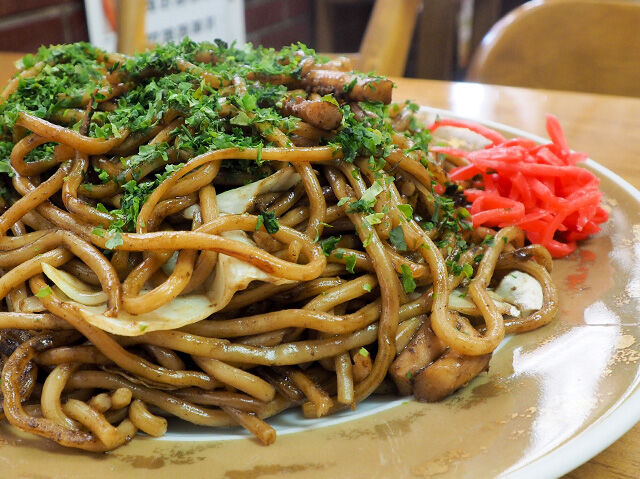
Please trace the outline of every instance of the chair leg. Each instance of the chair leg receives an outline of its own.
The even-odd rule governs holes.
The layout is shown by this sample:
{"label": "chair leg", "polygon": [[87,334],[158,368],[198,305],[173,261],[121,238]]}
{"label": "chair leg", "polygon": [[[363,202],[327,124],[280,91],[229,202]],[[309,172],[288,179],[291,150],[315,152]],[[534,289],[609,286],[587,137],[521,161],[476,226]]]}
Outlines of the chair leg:
{"label": "chair leg", "polygon": [[481,43],[482,39],[489,30],[501,16],[502,6],[502,0],[474,0],[474,10],[471,43],[471,53]]}
{"label": "chair leg", "polygon": [[448,80],[453,78],[456,62],[456,53],[457,17],[459,9],[459,0],[425,0],[419,21],[417,34],[418,44],[416,49],[417,63],[416,73],[418,77]]}
{"label": "chair leg", "polygon": [[315,2],[315,50],[321,52],[334,52],[333,45],[334,29],[332,28],[331,15],[331,6],[329,1],[325,0],[319,0]]}

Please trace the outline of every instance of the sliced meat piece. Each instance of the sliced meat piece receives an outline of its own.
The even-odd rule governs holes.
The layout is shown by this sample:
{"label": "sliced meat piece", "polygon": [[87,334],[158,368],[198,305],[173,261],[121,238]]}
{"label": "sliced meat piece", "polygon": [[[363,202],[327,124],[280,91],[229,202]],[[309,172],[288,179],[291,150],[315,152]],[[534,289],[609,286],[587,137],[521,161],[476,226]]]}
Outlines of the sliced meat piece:
{"label": "sliced meat piece", "polygon": [[310,70],[302,79],[302,85],[309,91],[315,92],[322,95],[332,93],[337,97],[340,97],[355,101],[360,101],[381,102],[388,105],[391,101],[393,84],[390,80],[380,77],[372,77],[360,76],[350,73],[331,70],[318,70]]}
{"label": "sliced meat piece", "polygon": [[256,80],[262,83],[269,83],[273,85],[284,85],[291,89],[296,89],[302,87],[302,83],[299,79],[294,77],[290,75],[282,74],[266,74],[258,72],[251,72],[246,75],[247,80],[252,81]]}
{"label": "sliced meat piece", "polygon": [[4,356],[8,357],[24,342],[31,338],[33,334],[29,331],[16,329],[6,329],[0,332],[0,353]]}
{"label": "sliced meat piece", "polygon": [[362,108],[358,102],[350,102],[349,105],[354,116],[357,121],[362,122],[369,117],[375,118],[377,116],[374,114],[366,111]]}
{"label": "sliced meat piece", "polygon": [[333,130],[340,126],[342,119],[342,114],[338,106],[330,102],[319,100],[306,100],[300,97],[294,97],[283,101],[282,110],[283,115],[288,116],[292,115],[301,119],[312,126],[325,130]]}
{"label": "sliced meat piece", "polygon": [[353,363],[352,370],[354,381],[357,384],[361,382],[371,373],[372,367],[372,360],[370,354],[362,354],[362,350],[358,350],[352,354],[352,359]]}
{"label": "sliced meat piece", "polygon": [[327,62],[319,65],[314,65],[313,69],[331,70],[338,71],[346,72],[353,71],[354,67],[352,59],[344,56],[340,56],[335,58],[334,58]]}
{"label": "sliced meat piece", "polygon": [[412,380],[417,374],[440,356],[445,351],[446,347],[433,332],[426,322],[418,330],[404,350],[397,357],[390,366],[389,372],[401,395],[410,395],[412,391]]}
{"label": "sliced meat piece", "polygon": [[[464,356],[450,348],[437,360],[414,376],[413,389],[414,396],[420,401],[433,402],[438,401],[451,394],[465,385],[483,371],[488,369],[491,354],[479,356]],[[467,318],[454,312],[449,313],[456,321],[457,329],[470,336],[479,336],[478,332],[469,322]]]}
{"label": "sliced meat piece", "polygon": [[416,398],[421,401],[432,402],[438,401],[449,395],[466,384],[483,371],[488,369],[491,354],[480,356],[465,356],[449,349],[443,356],[414,377],[413,391]]}

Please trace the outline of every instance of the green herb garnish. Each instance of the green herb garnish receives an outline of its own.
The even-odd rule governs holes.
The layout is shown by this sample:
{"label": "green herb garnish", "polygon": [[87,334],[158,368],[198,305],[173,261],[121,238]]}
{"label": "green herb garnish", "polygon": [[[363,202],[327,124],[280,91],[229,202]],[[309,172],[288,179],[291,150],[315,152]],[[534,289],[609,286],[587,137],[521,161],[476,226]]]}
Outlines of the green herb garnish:
{"label": "green herb garnish", "polygon": [[416,288],[416,284],[413,278],[413,275],[410,267],[405,264],[401,264],[402,282],[405,293],[410,293],[414,292]]}
{"label": "green herb garnish", "polygon": [[275,234],[279,229],[279,225],[277,221],[275,213],[271,212],[263,212],[258,215],[258,219],[256,225],[256,232],[263,224],[268,234]]}
{"label": "green herb garnish", "polygon": [[391,230],[389,234],[389,239],[393,247],[399,251],[407,251],[408,247],[404,235],[404,233],[401,226],[397,226]]}
{"label": "green herb garnish", "polygon": [[44,298],[50,296],[52,293],[52,289],[48,286],[47,286],[40,288],[40,290],[34,295],[39,298]]}
{"label": "green herb garnish", "polygon": [[413,208],[408,204],[400,204],[399,203],[398,208],[407,220],[411,220],[413,217]]}
{"label": "green herb garnish", "polygon": [[333,251],[334,251],[342,237],[340,236],[332,236],[320,241],[321,248],[325,256],[329,257]]}
{"label": "green herb garnish", "polygon": [[356,263],[356,256],[353,254],[349,254],[344,257],[345,259],[345,268],[348,272],[352,273],[356,272],[354,270]]}

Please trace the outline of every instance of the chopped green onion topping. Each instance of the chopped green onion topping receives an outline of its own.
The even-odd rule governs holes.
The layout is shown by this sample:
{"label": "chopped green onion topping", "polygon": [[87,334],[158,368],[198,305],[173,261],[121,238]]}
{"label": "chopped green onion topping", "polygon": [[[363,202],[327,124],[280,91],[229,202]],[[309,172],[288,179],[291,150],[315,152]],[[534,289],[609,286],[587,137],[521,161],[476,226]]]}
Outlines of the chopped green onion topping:
{"label": "chopped green onion topping", "polygon": [[354,254],[350,254],[345,256],[345,267],[348,272],[352,273],[356,272],[354,270],[356,263],[356,257]]}
{"label": "chopped green onion topping", "polygon": [[402,279],[403,287],[406,293],[410,293],[414,292],[416,288],[416,284],[413,278],[413,275],[410,267],[405,264],[401,264]]}
{"label": "chopped green onion topping", "polygon": [[389,239],[393,247],[399,251],[407,251],[408,247],[401,226],[397,226],[390,231],[389,235]]}
{"label": "chopped green onion topping", "polygon": [[34,295],[39,298],[43,298],[47,297],[52,294],[52,289],[49,286],[43,287]]}
{"label": "chopped green onion topping", "polygon": [[398,208],[400,210],[407,220],[411,220],[413,217],[413,208],[408,204],[400,204],[399,203]]}

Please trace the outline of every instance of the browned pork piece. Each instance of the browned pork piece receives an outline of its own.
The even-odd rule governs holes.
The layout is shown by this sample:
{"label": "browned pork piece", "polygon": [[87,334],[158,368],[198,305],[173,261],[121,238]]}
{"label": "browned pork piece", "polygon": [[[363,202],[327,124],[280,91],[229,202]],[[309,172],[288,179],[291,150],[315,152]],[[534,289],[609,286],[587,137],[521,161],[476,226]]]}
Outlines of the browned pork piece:
{"label": "browned pork piece", "polygon": [[479,356],[464,356],[450,349],[440,358],[422,371],[414,378],[413,391],[416,398],[421,401],[433,402],[438,401],[451,394],[466,384],[481,372],[488,369],[491,354]]}
{"label": "browned pork piece", "polygon": [[409,343],[393,362],[389,368],[389,372],[401,395],[410,395],[412,391],[412,379],[421,371],[439,357],[445,351],[446,347],[433,332],[428,323],[424,323],[415,334]]}
{"label": "browned pork piece", "polygon": [[[414,378],[413,389],[414,396],[421,401],[433,402],[441,400],[466,384],[483,371],[488,370],[491,354],[479,356],[465,356],[449,348],[439,359],[423,370]],[[477,337],[481,334],[473,327],[465,317],[452,313],[456,319],[457,328],[468,335]]]}
{"label": "browned pork piece", "polygon": [[295,116],[315,127],[325,130],[332,130],[338,128],[342,120],[342,113],[337,105],[323,100],[307,100],[300,97],[290,97],[283,102],[282,109],[282,114],[286,116]]}
{"label": "browned pork piece", "polygon": [[307,91],[315,92],[321,95],[329,94],[333,94],[337,97],[346,98],[353,101],[360,101],[381,102],[388,105],[391,101],[393,84],[390,80],[380,77],[372,77],[360,76],[350,73],[340,71],[316,69],[313,69],[302,77],[302,84]]}
{"label": "browned pork piece", "polygon": [[319,68],[325,70],[330,70],[346,72],[355,70],[352,60],[349,58],[344,56],[340,56],[332,59],[329,61],[320,65]]}
{"label": "browned pork piece", "polygon": [[[443,399],[465,385],[483,371],[488,370],[491,354],[479,356],[465,356],[446,346],[435,334],[430,327],[430,323],[424,323],[416,333],[407,346],[398,356],[391,365],[389,372],[401,395],[408,395],[412,393],[420,401],[434,402]],[[456,315],[457,328],[469,335],[480,336],[464,316]]]}

